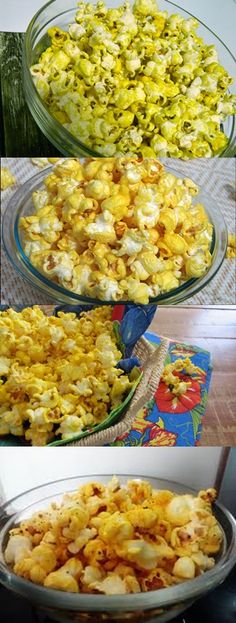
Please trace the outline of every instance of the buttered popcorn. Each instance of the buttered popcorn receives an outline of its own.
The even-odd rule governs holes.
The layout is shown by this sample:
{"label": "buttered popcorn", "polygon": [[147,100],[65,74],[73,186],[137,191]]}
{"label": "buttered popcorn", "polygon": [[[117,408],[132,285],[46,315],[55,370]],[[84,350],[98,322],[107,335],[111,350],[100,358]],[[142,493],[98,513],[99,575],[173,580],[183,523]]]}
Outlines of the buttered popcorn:
{"label": "buttered popcorn", "polygon": [[1,176],[1,190],[5,190],[12,186],[16,183],[16,179],[15,177],[7,167],[2,167],[0,172]]}
{"label": "buttered popcorn", "polygon": [[78,319],[75,313],[59,313],[58,317],[46,316],[37,305],[19,312],[9,309],[0,313],[0,437],[10,434],[23,437],[33,445],[44,445],[57,439],[67,440],[84,430],[104,421],[112,409],[119,406],[132,388],[132,383],[122,370],[115,368],[122,355],[116,345],[116,339],[113,331],[112,312],[111,307],[102,307],[83,313]]}
{"label": "buttered popcorn", "polygon": [[188,158],[213,156],[223,151],[227,144],[228,140],[222,129],[222,123],[235,112],[235,96],[227,91],[233,80],[219,62],[215,45],[207,45],[197,33],[198,23],[194,18],[185,19],[179,14],[168,15],[168,11],[160,11],[156,0],[135,0],[132,5],[128,1],[115,8],[109,8],[100,0],[96,3],[79,1],[74,23],[70,24],[67,32],[56,26],[49,29],[50,45],[30,69],[37,91],[52,115],[75,137],[97,153],[106,156],[125,153],[148,157],[162,156]]}
{"label": "buttered popcorn", "polygon": [[130,300],[136,303],[147,304],[150,298],[177,288],[189,279],[201,277],[211,265],[212,259],[210,251],[213,229],[202,204],[192,202],[199,189],[189,178],[181,179],[170,173],[156,160],[122,158],[88,159],[83,163],[76,159],[69,159],[55,167],[52,173],[44,179],[44,189],[33,193],[34,214],[20,219],[20,230],[24,251],[32,263],[44,276],[76,294],[106,301]]}
{"label": "buttered popcorn", "polygon": [[76,593],[100,593],[109,595],[144,592],[172,586],[196,577],[215,566],[215,556],[220,550],[223,537],[222,532],[212,512],[212,503],[217,496],[214,488],[199,492],[197,496],[187,494],[179,495],[167,490],[154,490],[147,481],[133,480],[127,482],[126,486],[121,486],[117,478],[113,477],[106,486],[97,482],[90,482],[80,487],[75,493],[65,494],[61,503],[54,503],[47,509],[39,512],[21,522],[19,526],[11,530],[5,553],[5,560],[17,575],[47,588]]}

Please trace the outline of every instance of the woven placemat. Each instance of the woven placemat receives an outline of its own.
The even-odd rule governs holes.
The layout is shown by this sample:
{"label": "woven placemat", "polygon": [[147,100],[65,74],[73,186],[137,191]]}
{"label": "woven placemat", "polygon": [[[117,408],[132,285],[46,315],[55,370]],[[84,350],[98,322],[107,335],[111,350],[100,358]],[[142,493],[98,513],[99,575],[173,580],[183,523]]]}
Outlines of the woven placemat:
{"label": "woven placemat", "polygon": [[[175,159],[161,159],[164,164],[171,166],[184,175],[193,179],[216,201],[224,216],[230,232],[235,232],[235,170],[236,164],[235,159],[224,158],[220,159],[199,159],[185,162]],[[213,305],[230,305],[236,303],[235,278],[236,265],[234,260],[225,259],[215,278],[199,293],[187,300],[184,304]],[[28,305],[53,303],[50,299],[24,281],[13,268],[2,248],[1,295],[1,304],[23,304]],[[8,202],[17,188],[33,175],[39,171],[38,167],[32,164],[29,158],[3,158],[1,166],[8,166],[16,178],[17,184],[2,193],[2,213],[4,213]]]}

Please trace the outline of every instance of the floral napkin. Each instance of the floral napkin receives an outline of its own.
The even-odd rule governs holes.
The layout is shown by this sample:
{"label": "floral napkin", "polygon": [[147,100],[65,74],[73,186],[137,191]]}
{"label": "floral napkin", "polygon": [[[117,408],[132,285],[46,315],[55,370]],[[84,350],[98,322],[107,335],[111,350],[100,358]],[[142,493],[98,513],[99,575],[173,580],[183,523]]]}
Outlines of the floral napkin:
{"label": "floral napkin", "polygon": [[[118,446],[197,446],[201,437],[202,423],[206,407],[212,370],[210,353],[195,346],[190,346],[177,342],[171,341],[165,365],[181,358],[189,358],[192,363],[200,369],[199,374],[187,375],[184,371],[178,373],[181,380],[191,382],[186,392],[178,400],[169,387],[162,380],[153,397],[137,415],[130,431],[117,438],[111,445]],[[161,338],[146,332],[145,337],[153,344],[161,343]]]}

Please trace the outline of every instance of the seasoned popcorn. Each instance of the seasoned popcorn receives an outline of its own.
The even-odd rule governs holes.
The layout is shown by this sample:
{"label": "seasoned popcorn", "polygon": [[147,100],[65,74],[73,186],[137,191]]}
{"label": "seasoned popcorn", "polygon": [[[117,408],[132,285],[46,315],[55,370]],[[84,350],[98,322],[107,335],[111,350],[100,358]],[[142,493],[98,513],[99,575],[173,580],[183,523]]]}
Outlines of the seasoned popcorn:
{"label": "seasoned popcorn", "polygon": [[235,113],[235,96],[227,92],[233,80],[219,62],[215,45],[207,45],[197,33],[198,21],[191,17],[187,20],[177,13],[168,16],[168,11],[159,11],[157,0],[135,0],[132,5],[128,0],[116,8],[107,8],[106,3],[100,0],[96,3],[79,1],[74,23],[70,24],[67,32],[56,26],[49,29],[50,45],[41,55],[36,64],[31,67],[31,73],[38,93],[56,120],[77,139],[101,155],[108,156],[125,153],[147,157],[164,156],[185,158],[210,157],[222,152],[227,145],[227,138],[222,129],[222,124],[228,116]]}
{"label": "seasoned popcorn", "polygon": [[59,160],[60,162],[60,158],[49,158],[37,157],[33,157],[35,158],[30,158],[31,163],[39,168],[43,168],[48,166],[51,164],[56,164]]}
{"label": "seasoned popcorn", "polygon": [[[161,380],[165,383],[167,387],[171,387],[171,393],[178,397],[186,393],[188,389],[192,384],[191,380],[187,380],[189,375],[189,379],[191,379],[190,375],[194,375],[196,379],[199,374],[201,379],[202,370],[198,367],[192,363],[192,361],[188,358],[182,358],[174,360],[174,362],[166,365],[161,376]],[[180,378],[178,373],[185,371],[185,381]]]}
{"label": "seasoned popcorn", "polygon": [[215,566],[215,556],[220,550],[223,537],[222,532],[212,512],[211,506],[216,497],[216,490],[200,491],[197,496],[187,494],[179,495],[170,491],[152,489],[148,482],[138,480],[128,481],[126,486],[121,486],[116,476],[106,486],[96,482],[91,482],[79,487],[75,493],[65,494],[61,503],[54,503],[47,509],[39,512],[21,522],[19,526],[11,530],[5,553],[5,560],[13,569],[16,574],[37,584],[53,589],[77,593],[100,593],[109,595],[145,592],[175,585],[198,576]]}
{"label": "seasoned popcorn", "polygon": [[5,190],[16,183],[16,179],[9,169],[10,168],[2,167],[1,170],[1,190]]}
{"label": "seasoned popcorn", "polygon": [[112,307],[101,307],[82,313],[78,319],[75,313],[67,313],[59,312],[58,317],[46,316],[38,306],[26,308],[20,313],[10,309],[0,312],[0,437],[10,434],[23,437],[33,445],[44,445],[57,439],[67,440],[84,430],[104,421],[111,410],[119,406],[132,388],[132,383],[124,372],[116,367],[123,355],[116,346],[116,339],[113,330]]}
{"label": "seasoned popcorn", "polygon": [[44,189],[33,193],[34,214],[20,219],[20,229],[24,251],[32,263],[44,276],[76,294],[106,301],[130,300],[136,303],[147,304],[149,299],[178,287],[192,277],[199,278],[207,271],[212,261],[210,252],[213,229],[202,204],[192,202],[199,189],[189,178],[181,179],[166,171],[158,161],[150,159],[123,158],[88,159],[83,163],[76,159],[69,159],[56,166],[51,174],[45,178]]}
{"label": "seasoned popcorn", "polygon": [[228,234],[228,240],[226,257],[230,259],[234,259],[236,256],[236,235],[234,234]]}

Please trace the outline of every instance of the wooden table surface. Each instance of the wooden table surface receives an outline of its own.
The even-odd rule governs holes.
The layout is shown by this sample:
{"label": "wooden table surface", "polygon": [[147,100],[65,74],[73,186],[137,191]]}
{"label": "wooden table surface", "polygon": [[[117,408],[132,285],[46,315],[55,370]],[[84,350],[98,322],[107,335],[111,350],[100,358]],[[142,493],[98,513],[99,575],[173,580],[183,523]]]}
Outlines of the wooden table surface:
{"label": "wooden table surface", "polygon": [[159,308],[150,327],[150,331],[191,345],[196,345],[210,352],[212,357],[213,370],[206,412],[203,422],[203,429],[200,446],[236,446],[236,306],[222,307],[213,306],[209,307],[198,306],[192,307],[172,307],[168,306]]}

